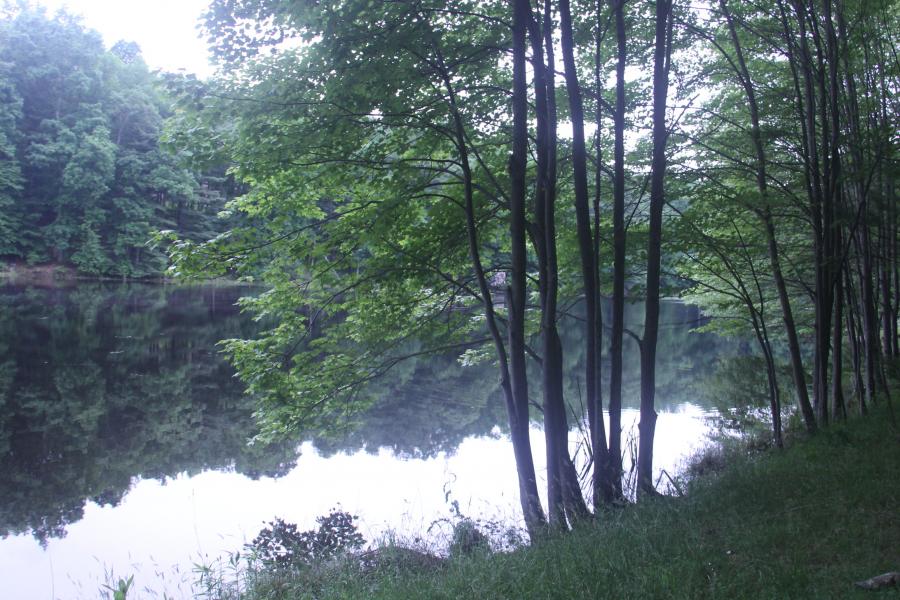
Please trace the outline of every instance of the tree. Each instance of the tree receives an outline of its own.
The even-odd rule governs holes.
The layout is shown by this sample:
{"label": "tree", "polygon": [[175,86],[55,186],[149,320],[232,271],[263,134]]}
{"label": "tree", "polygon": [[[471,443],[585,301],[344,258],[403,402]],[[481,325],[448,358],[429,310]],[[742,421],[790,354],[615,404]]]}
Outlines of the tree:
{"label": "tree", "polygon": [[[504,395],[526,523],[534,534],[546,521],[538,496],[528,430],[535,368],[539,368],[548,468],[548,521],[564,529],[586,512],[569,452],[563,368],[572,350],[560,341],[558,316],[583,301],[585,313],[584,364],[596,505],[621,497],[621,417],[625,291],[628,283],[646,295],[644,334],[626,332],[640,342],[642,375],[639,480],[642,495],[651,492],[660,296],[697,284],[732,314],[745,310],[765,361],[776,444],[780,440],[777,343],[767,307],[779,301],[801,406],[808,407],[802,356],[810,323],[832,327],[828,286],[835,274],[837,212],[813,218],[806,182],[819,162],[833,197],[842,168],[834,140],[834,105],[809,128],[798,111],[807,84],[821,84],[822,67],[796,58],[814,33],[793,36],[797,21],[779,2],[743,8],[720,2],[705,17],[676,3],[575,2],[367,2],[356,0],[294,5],[257,0],[216,1],[205,23],[221,65],[221,77],[207,83],[184,77],[169,139],[198,165],[231,163],[233,175],[249,189],[229,206],[245,223],[202,244],[173,241],[174,274],[232,274],[266,282],[271,291],[245,304],[277,324],[254,340],[231,340],[227,347],[272,434],[295,430],[311,419],[342,423],[368,407],[363,389],[384,373],[409,360],[445,352],[494,363]],[[612,270],[610,434],[603,432],[601,389],[601,275]],[[819,334],[814,388],[819,399],[829,351]],[[652,77],[626,82],[627,63],[653,63]],[[704,267],[691,272],[701,281],[685,282],[670,271],[680,260]],[[712,199],[724,201],[737,212],[718,219],[703,216]],[[686,91],[704,88],[709,100],[677,106]],[[626,155],[627,132],[651,129]],[[826,161],[811,158],[809,142],[827,146]],[[565,86],[556,87],[556,52],[561,53]],[[603,164],[602,149],[613,143],[612,173]],[[600,249],[612,231],[612,265]],[[822,106],[840,96],[818,89]],[[614,102],[604,84],[615,71]],[[587,161],[595,161],[593,191],[587,175]],[[613,113],[611,132],[602,124],[604,110]],[[588,126],[597,127],[592,150],[587,143]],[[679,238],[663,239],[665,220]],[[839,38],[822,50],[838,55]],[[611,201],[600,191],[612,179]],[[615,40],[604,36],[615,20]],[[809,236],[809,220],[822,222]],[[726,250],[739,242],[739,258]]]}
{"label": "tree", "polygon": [[[159,148],[159,137],[169,102],[157,89],[158,79],[148,71],[135,44],[121,41],[110,51],[105,50],[98,34],[86,30],[76,19],[62,12],[51,18],[39,9],[18,5],[8,7],[0,18],[0,150],[4,158],[0,171],[0,234],[0,253],[6,260],[23,260],[33,263],[52,261],[72,265],[85,274],[129,277],[158,274],[164,266],[163,254],[146,246],[152,230],[171,228],[192,239],[219,232],[213,220],[222,203],[199,206],[200,180]],[[177,222],[168,227],[174,207]]]}
{"label": "tree", "polygon": [[645,316],[644,334],[641,345],[641,407],[638,470],[638,490],[642,493],[650,493],[654,490],[652,475],[653,442],[657,415],[654,408],[655,388],[656,349],[659,317],[662,215],[665,200],[664,181],[665,177],[667,140],[669,135],[666,114],[671,58],[673,18],[673,1],[663,0],[656,3],[653,84],[653,148],[650,178],[650,218],[648,235]]}

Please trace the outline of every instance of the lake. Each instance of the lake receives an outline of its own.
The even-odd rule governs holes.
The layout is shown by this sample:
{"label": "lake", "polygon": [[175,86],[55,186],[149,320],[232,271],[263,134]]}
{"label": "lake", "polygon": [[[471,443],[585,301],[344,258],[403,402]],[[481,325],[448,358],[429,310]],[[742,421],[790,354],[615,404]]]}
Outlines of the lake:
{"label": "lake", "polygon": [[[453,500],[465,515],[516,526],[519,508],[513,456],[505,431],[505,412],[492,365],[461,367],[452,355],[404,363],[370,389],[376,403],[362,413],[353,427],[338,431],[310,431],[275,445],[247,444],[256,434],[252,403],[217,351],[217,340],[252,335],[257,325],[235,307],[235,300],[248,290],[239,287],[81,284],[54,288],[0,286],[0,578],[4,596],[20,600],[97,598],[104,583],[133,574],[139,598],[191,598],[195,564],[210,564],[252,539],[264,524],[278,516],[305,529],[315,527],[315,519],[337,506],[358,516],[360,530],[368,541],[392,537],[439,545],[448,534]],[[701,321],[697,308],[666,302],[661,318],[657,399],[659,416],[655,451],[657,472],[676,470],[683,459],[705,444],[710,406],[696,386],[714,371],[717,359],[747,352],[746,344],[690,331]],[[635,434],[639,393],[637,348],[626,338],[625,435]],[[532,440],[538,469],[543,463],[543,437],[535,421]],[[567,395],[576,405],[580,383],[576,374],[567,382]],[[640,329],[642,307],[631,305],[629,327]],[[563,325],[564,336],[579,337],[577,320]],[[577,374],[581,357],[571,354],[565,364]],[[573,449],[579,447],[581,436],[576,427],[571,434]]]}

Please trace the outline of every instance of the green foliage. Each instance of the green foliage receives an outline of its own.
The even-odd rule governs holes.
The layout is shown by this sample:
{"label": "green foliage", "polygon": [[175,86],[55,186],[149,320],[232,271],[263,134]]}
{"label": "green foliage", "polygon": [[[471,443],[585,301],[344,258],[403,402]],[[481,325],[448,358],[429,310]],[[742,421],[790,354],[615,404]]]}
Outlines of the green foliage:
{"label": "green foliage", "polygon": [[449,548],[449,552],[451,556],[464,556],[479,553],[486,553],[490,551],[490,541],[488,537],[480,531],[476,523],[470,519],[462,519],[454,525],[452,537]]}
{"label": "green foliage", "polygon": [[224,205],[224,196],[207,193],[225,189],[211,177],[200,179],[160,149],[158,141],[170,102],[158,91],[157,77],[149,72],[135,43],[120,42],[110,51],[105,50],[99,36],[65,13],[50,17],[40,9],[23,4],[9,7],[0,17],[0,259],[71,264],[84,274],[135,277],[159,274],[166,265],[163,253],[146,245],[154,229],[175,229],[189,239],[205,238],[221,230],[215,215]]}
{"label": "green foliage", "polygon": [[356,517],[344,511],[332,509],[328,515],[317,517],[318,528],[300,532],[295,524],[276,519],[263,528],[247,547],[265,566],[275,569],[295,568],[344,556],[362,547],[365,541],[354,523]]}
{"label": "green foliage", "polygon": [[127,579],[119,578],[115,587],[105,584],[102,586],[111,592],[112,592],[112,600],[127,600],[128,592],[132,589],[134,581],[134,575],[130,575]]}
{"label": "green foliage", "polygon": [[[752,438],[761,438],[771,430],[772,415],[770,414],[765,362],[761,357],[750,355],[728,358],[720,358],[714,373],[702,379],[696,387],[703,404],[714,408],[716,415],[711,421],[721,435],[731,437],[738,436]],[[788,365],[778,368],[778,380],[783,389],[780,390],[780,398],[790,400],[790,373]],[[783,407],[782,412],[790,413],[793,409],[788,402],[788,407]]]}
{"label": "green foliage", "polygon": [[[199,165],[225,160],[250,191],[229,205],[246,223],[199,245],[167,232],[159,239],[171,241],[172,273],[181,276],[237,275],[264,282],[271,289],[245,306],[277,324],[254,340],[231,339],[224,346],[247,386],[262,401],[261,415],[272,435],[295,431],[313,419],[341,427],[371,406],[365,389],[380,376],[412,357],[437,355],[496,356],[487,335],[466,233],[463,165],[453,127],[458,117],[467,137],[478,248],[487,277],[493,282],[500,319],[505,321],[504,278],[510,267],[507,217],[509,128],[508,5],[497,2],[373,3],[353,0],[322,5],[214,1],[207,15],[207,31],[224,69],[221,78],[205,83],[189,77],[170,81],[178,96],[178,111],[166,134],[169,144]],[[581,290],[570,198],[568,181],[560,185],[560,246],[561,284],[568,300]],[[537,311],[529,310],[529,336],[538,330]],[[285,49],[284,38],[305,42]],[[451,101],[447,84],[457,90]]]}

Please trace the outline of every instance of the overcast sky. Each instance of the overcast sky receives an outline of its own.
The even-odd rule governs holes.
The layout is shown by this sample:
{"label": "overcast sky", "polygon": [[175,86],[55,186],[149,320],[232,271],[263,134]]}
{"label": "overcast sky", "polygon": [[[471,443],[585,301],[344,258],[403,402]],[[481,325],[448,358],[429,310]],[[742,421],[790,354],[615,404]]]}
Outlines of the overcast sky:
{"label": "overcast sky", "polygon": [[203,76],[210,74],[212,70],[207,61],[206,43],[200,39],[197,28],[198,20],[207,6],[208,0],[35,0],[37,4],[46,6],[51,14],[64,5],[69,12],[83,16],[85,27],[98,31],[103,37],[108,48],[121,39],[136,42],[141,48],[144,59],[150,68],[174,71],[181,69]]}

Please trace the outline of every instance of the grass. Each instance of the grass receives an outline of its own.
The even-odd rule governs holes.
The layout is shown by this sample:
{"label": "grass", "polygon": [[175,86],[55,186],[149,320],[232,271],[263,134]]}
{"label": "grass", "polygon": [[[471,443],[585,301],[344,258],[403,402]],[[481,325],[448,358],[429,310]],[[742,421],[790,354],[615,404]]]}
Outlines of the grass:
{"label": "grass", "polygon": [[308,569],[292,574],[257,571],[244,574],[248,591],[226,597],[248,599],[447,599],[710,598],[820,599],[835,598],[900,598],[898,587],[873,592],[856,589],[853,583],[887,571],[900,571],[900,435],[888,425],[885,411],[877,411],[868,417],[836,425],[808,440],[799,441],[786,451],[730,452],[725,468],[690,481],[686,497],[663,497],[602,515],[597,521],[513,552],[453,558],[425,568],[399,560],[380,560],[375,568],[363,570],[353,560]]}

